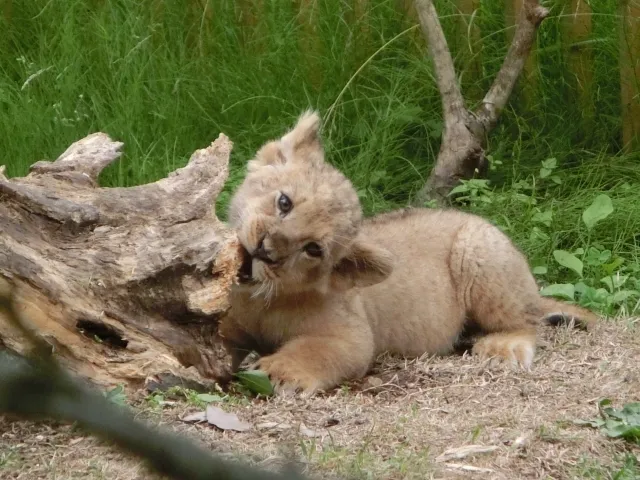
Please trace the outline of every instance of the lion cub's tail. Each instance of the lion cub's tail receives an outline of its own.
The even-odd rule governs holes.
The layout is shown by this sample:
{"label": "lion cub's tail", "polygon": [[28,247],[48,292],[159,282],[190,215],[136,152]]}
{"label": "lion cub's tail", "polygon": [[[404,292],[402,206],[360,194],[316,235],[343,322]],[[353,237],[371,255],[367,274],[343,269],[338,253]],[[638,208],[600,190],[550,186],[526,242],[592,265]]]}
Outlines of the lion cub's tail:
{"label": "lion cub's tail", "polygon": [[541,306],[545,313],[543,318],[546,323],[556,326],[561,325],[569,325],[573,320],[575,327],[585,330],[591,330],[598,320],[598,316],[592,312],[576,305],[568,304],[552,298],[540,296]]}

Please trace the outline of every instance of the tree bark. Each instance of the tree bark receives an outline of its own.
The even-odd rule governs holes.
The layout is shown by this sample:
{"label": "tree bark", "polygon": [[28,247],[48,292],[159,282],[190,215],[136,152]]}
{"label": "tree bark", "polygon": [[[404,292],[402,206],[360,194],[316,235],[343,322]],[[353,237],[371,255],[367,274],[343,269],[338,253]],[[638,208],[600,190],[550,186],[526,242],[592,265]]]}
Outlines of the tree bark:
{"label": "tree bark", "polygon": [[[42,161],[35,163],[26,177],[7,179],[0,166],[0,275],[12,284],[15,303],[25,320],[50,345],[53,352],[66,367],[100,385],[187,382],[190,386],[205,385],[225,376],[224,354],[215,338],[217,321],[228,309],[228,291],[239,267],[240,255],[236,237],[215,215],[214,202],[226,180],[232,142],[222,134],[209,147],[195,152],[185,167],[154,183],[128,188],[99,188],[97,177],[105,167],[120,157],[123,144],[112,140],[104,133],[95,133],[73,144],[54,162]],[[0,316],[0,344],[22,354],[29,348],[24,337]]]}
{"label": "tree bark", "polygon": [[415,3],[423,33],[427,41],[431,58],[434,65],[435,76],[442,99],[444,123],[442,142],[436,163],[425,185],[416,196],[415,203],[421,205],[428,201],[432,200],[441,205],[448,203],[449,192],[462,179],[469,179],[476,175],[485,176],[488,168],[485,156],[486,136],[495,125],[505,105],[522,70],[535,39],[537,28],[542,20],[549,14],[548,10],[539,5],[538,0],[525,0],[511,45],[501,68],[479,107],[473,112],[467,109],[456,76],[450,52],[432,0],[416,0]]}

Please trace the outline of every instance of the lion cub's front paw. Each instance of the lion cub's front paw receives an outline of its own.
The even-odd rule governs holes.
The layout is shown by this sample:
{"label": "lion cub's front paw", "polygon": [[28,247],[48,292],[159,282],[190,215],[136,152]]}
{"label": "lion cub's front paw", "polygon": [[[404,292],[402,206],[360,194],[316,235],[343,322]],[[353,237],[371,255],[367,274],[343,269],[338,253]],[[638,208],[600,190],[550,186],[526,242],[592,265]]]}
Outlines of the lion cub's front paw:
{"label": "lion cub's front paw", "polygon": [[306,395],[310,395],[321,389],[323,382],[318,377],[307,370],[299,363],[289,358],[274,354],[260,359],[249,368],[264,371],[269,377],[274,386],[276,394],[291,393],[299,391]]}

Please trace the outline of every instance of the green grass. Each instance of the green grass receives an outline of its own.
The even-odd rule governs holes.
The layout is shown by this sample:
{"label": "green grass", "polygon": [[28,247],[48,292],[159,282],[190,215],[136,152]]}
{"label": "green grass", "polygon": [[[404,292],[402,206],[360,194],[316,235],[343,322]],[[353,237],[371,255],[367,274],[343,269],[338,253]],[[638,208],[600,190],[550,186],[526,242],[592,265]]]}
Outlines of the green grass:
{"label": "green grass", "polygon": [[616,467],[607,467],[602,465],[599,461],[591,459],[585,458],[575,470],[575,475],[571,478],[576,478],[592,480],[635,480],[640,478],[640,466],[635,456],[627,453],[624,457],[615,459]]}
{"label": "green grass", "polygon": [[[0,15],[0,147],[10,176],[24,175],[29,165],[42,158],[56,158],[72,141],[99,129],[126,143],[124,160],[106,169],[100,178],[104,186],[126,186],[152,181],[185,164],[190,154],[224,132],[235,142],[230,179],[218,202],[223,216],[232,189],[242,178],[244,164],[264,141],[280,135],[306,107],[318,108],[327,121],[324,135],[329,158],[353,180],[368,214],[407,204],[426,179],[438,151],[441,125],[440,101],[420,31],[395,0],[368,2],[363,17],[356,17],[352,2],[333,0],[312,3],[317,43],[309,39],[305,17],[297,16],[297,2],[264,2],[264,11],[253,10],[258,24],[250,26],[237,2],[231,0],[176,2],[156,0],[4,0]],[[550,0],[551,16],[543,22],[537,41],[538,61],[529,97],[519,87],[489,141],[489,153],[501,162],[491,174],[492,205],[474,204],[468,207],[500,224],[532,260],[532,264],[548,266],[547,282],[576,282],[580,280],[552,264],[553,250],[598,247],[624,259],[624,268],[639,270],[640,205],[636,192],[640,183],[639,153],[620,155],[621,118],[617,64],[618,59],[617,1],[593,0],[593,88],[590,93],[593,115],[580,111],[575,78],[566,65],[570,47],[561,30],[567,2]],[[470,106],[479,102],[501,64],[508,46],[503,3],[483,0],[473,21],[481,30],[481,45],[469,42],[453,29],[460,16],[452,0],[441,0],[437,3]],[[589,233],[580,222],[581,212],[603,191],[613,199],[615,212]],[[543,159],[556,158],[561,185],[546,182],[525,194],[536,200],[536,206],[523,201],[518,181],[534,181]],[[551,226],[544,226],[544,239],[533,233],[535,208],[554,211]],[[466,58],[480,52],[481,72],[466,70]],[[631,297],[624,305],[630,310],[638,296]]]}

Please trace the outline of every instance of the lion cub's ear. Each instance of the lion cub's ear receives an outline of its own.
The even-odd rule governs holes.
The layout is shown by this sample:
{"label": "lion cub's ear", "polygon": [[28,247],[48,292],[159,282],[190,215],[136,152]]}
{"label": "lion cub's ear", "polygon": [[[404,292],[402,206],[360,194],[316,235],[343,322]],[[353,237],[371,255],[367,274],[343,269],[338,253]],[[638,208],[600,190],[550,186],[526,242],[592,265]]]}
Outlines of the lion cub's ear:
{"label": "lion cub's ear", "polygon": [[294,157],[298,156],[301,152],[306,150],[315,151],[322,150],[320,143],[320,136],[319,132],[321,123],[320,117],[318,113],[309,109],[301,115],[293,129],[283,136],[280,140],[281,147],[285,156],[291,155]]}
{"label": "lion cub's ear", "polygon": [[394,267],[394,263],[392,254],[386,250],[372,244],[361,238],[357,238],[352,245],[349,252],[334,268],[331,275],[331,286],[336,289],[341,290],[346,290],[353,287],[364,287],[374,285],[381,282],[390,276]]}
{"label": "lion cub's ear", "polygon": [[253,159],[248,162],[247,167],[247,172],[252,172],[261,167],[269,165],[283,164],[286,163],[286,159],[280,147],[280,141],[270,141],[262,146],[258,151]]}
{"label": "lion cub's ear", "polygon": [[254,159],[248,163],[248,170],[252,171],[262,166],[270,165],[283,164],[289,162],[315,162],[324,160],[324,152],[320,140],[320,135],[319,133],[321,121],[319,114],[313,110],[308,110],[301,115],[296,124],[291,130],[278,140],[268,142],[259,149]]}

